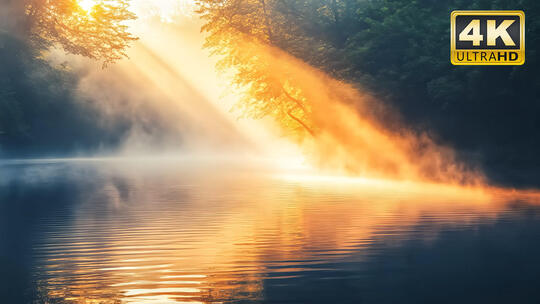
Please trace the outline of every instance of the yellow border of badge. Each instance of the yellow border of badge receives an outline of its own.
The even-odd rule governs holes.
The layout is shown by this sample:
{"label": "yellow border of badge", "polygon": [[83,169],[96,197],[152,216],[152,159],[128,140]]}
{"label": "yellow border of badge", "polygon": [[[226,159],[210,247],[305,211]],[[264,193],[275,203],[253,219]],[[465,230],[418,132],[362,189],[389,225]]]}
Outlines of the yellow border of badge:
{"label": "yellow border of badge", "polygon": [[[520,10],[456,10],[451,12],[450,21],[451,40],[450,55],[451,63],[454,65],[523,65],[525,62],[525,13]],[[455,43],[455,20],[457,15],[488,15],[511,16],[520,16],[520,47],[519,51],[522,55],[522,59],[518,62],[499,62],[491,63],[487,62],[483,63],[475,62],[470,63],[456,62],[454,60],[454,53],[456,52]],[[485,50],[479,49],[475,51],[495,51],[493,50]]]}

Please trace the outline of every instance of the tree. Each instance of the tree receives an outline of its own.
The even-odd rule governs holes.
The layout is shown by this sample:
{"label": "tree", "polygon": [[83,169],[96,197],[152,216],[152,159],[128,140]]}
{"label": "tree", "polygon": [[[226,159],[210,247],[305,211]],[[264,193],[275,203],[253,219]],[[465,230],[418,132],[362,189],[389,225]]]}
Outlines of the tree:
{"label": "tree", "polygon": [[299,80],[284,67],[274,66],[276,53],[270,47],[276,44],[282,31],[275,30],[283,28],[279,24],[279,18],[273,18],[274,8],[279,1],[271,0],[234,0],[228,1],[211,0],[199,2],[199,8],[198,12],[207,23],[201,29],[209,34],[206,39],[205,47],[211,49],[213,55],[219,56],[218,69],[222,70],[234,70],[233,83],[245,91],[243,95],[234,108],[242,110],[243,115],[254,118],[271,117],[281,125],[285,131],[301,137],[305,134],[315,135],[316,129],[313,123],[310,105],[298,85]]}
{"label": "tree", "polygon": [[347,24],[353,24],[355,11],[358,6],[356,0],[231,0],[227,1],[217,0],[199,0],[199,13],[206,22],[202,30],[208,33],[205,46],[212,50],[213,54],[220,57],[218,68],[222,70],[234,69],[234,83],[246,89],[244,96],[236,105],[245,115],[256,118],[271,116],[286,130],[316,135],[318,127],[313,118],[313,101],[306,98],[306,90],[298,76],[274,65],[272,60],[277,57],[275,50],[279,49],[316,67],[331,66],[337,70],[343,62],[337,59],[344,56],[337,48],[344,45],[348,32]]}
{"label": "tree", "polygon": [[2,16],[0,32],[0,152],[4,155],[40,155],[40,153],[57,153],[64,154],[80,148],[97,149],[101,146],[117,144],[126,132],[129,121],[119,119],[116,127],[107,129],[101,123],[102,114],[75,93],[78,80],[77,75],[64,69],[52,67],[41,55],[51,47],[62,47],[66,52],[85,56],[109,64],[125,56],[125,50],[135,38],[128,32],[125,22],[136,17],[128,10],[128,0],[97,0],[91,9],[85,10],[74,0],[16,0],[2,3]]}
{"label": "tree", "polygon": [[[252,89],[238,106],[258,117],[287,112],[279,109],[295,106],[280,89],[284,83],[289,83],[288,89],[308,109],[307,114],[297,108],[295,113],[316,133],[320,131],[313,118],[317,112],[311,92],[294,74],[278,68],[253,47],[246,49],[244,41],[251,41],[270,49],[279,49],[325,72],[334,78],[351,84],[400,112],[408,125],[418,132],[427,130],[439,143],[456,147],[464,157],[472,156],[471,161],[479,161],[487,171],[498,165],[495,174],[500,182],[532,180],[527,174],[538,177],[540,143],[537,135],[540,130],[540,86],[538,52],[540,48],[540,2],[533,0],[451,0],[447,1],[419,0],[203,0],[201,12],[206,21],[204,29],[209,35],[206,45],[222,57],[221,66],[236,69],[236,81]],[[524,10],[526,14],[526,64],[518,67],[454,67],[449,62],[449,13],[456,9]],[[283,115],[275,119],[299,126],[292,118]],[[264,76],[268,70],[283,75],[274,79]],[[519,165],[518,173],[525,176],[512,176],[511,168]],[[391,120],[384,120],[385,127],[392,124]]]}
{"label": "tree", "polygon": [[38,49],[47,49],[52,46],[59,46],[69,53],[80,55],[103,62],[104,66],[127,56],[125,51],[131,42],[137,39],[129,32],[125,22],[134,19],[135,15],[129,11],[129,0],[96,0],[95,5],[90,9],[86,10],[75,0],[27,0],[25,6],[26,31],[30,42]]}

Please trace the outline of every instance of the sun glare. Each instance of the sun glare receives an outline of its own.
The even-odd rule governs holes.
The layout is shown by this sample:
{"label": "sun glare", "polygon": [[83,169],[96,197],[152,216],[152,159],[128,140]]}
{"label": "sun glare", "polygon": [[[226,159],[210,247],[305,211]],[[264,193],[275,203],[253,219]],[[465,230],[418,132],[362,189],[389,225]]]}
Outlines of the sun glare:
{"label": "sun glare", "polygon": [[[152,1],[144,0],[130,0],[129,2],[130,10],[135,13],[138,17],[143,19],[155,17],[159,17],[163,22],[172,22],[175,17],[180,16],[192,15],[196,4],[194,0],[156,0]],[[87,13],[91,12],[102,0],[77,0],[78,6]]]}
{"label": "sun glare", "polygon": [[78,3],[78,4],[84,11],[88,12],[92,10],[98,3],[98,0],[79,0]]}
{"label": "sun glare", "polygon": [[189,15],[193,12],[195,5],[195,0],[156,0],[152,1],[140,0],[132,0],[130,4],[133,10],[140,18],[153,17],[157,16],[163,21],[168,22],[172,22],[175,17],[183,15]]}

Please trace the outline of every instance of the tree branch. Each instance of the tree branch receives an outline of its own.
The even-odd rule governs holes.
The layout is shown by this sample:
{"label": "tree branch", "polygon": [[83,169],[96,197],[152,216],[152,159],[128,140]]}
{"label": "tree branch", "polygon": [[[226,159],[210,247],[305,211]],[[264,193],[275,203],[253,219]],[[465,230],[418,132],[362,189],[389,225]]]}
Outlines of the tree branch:
{"label": "tree branch", "polygon": [[315,135],[312,129],[306,125],[303,121],[292,114],[292,110],[288,110],[290,111],[287,111],[288,116],[292,119],[299,123],[306,131],[308,131],[311,136],[315,136]]}
{"label": "tree branch", "polygon": [[307,112],[303,104],[297,99],[291,96],[282,85],[281,87],[282,91],[283,91],[287,98],[288,98],[294,102],[295,102],[297,106],[301,108],[304,112],[304,113],[308,113]]}

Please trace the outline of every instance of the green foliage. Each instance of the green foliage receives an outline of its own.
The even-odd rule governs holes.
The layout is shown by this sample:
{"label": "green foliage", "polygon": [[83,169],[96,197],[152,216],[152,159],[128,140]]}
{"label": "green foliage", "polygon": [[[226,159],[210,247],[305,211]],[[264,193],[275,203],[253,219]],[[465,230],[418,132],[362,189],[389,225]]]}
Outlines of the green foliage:
{"label": "green foliage", "polygon": [[0,79],[0,138],[23,138],[27,135],[26,130],[27,128],[23,121],[22,112],[18,102],[16,99],[16,93],[14,92],[9,80],[5,78]]}

